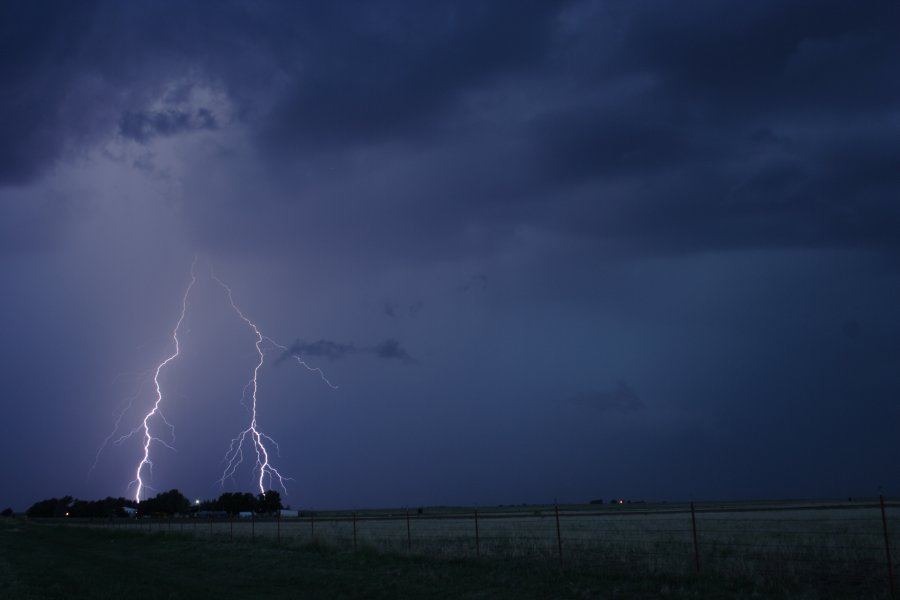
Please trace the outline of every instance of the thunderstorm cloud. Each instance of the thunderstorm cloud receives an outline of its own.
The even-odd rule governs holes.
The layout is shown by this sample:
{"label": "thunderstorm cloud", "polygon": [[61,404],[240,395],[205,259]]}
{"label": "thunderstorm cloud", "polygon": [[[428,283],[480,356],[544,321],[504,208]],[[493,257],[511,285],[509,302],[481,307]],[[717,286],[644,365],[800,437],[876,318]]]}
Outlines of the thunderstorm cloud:
{"label": "thunderstorm cloud", "polygon": [[[892,458],[900,454],[900,348],[900,118],[900,3],[890,0],[627,1],[611,0],[349,0],[345,2],[157,0],[0,1],[0,314],[6,315],[0,357],[6,402],[0,425],[0,508],[65,494],[88,498],[122,494],[133,473],[137,439],[102,455],[88,483],[81,477],[123,406],[146,407],[139,379],[172,350],[172,332],[195,253],[210,259],[247,312],[273,340],[298,339],[280,359],[300,356],[314,371],[262,370],[259,425],[282,444],[279,467],[297,481],[298,507],[583,501],[595,496],[597,481],[638,498],[830,497],[900,495]],[[246,414],[241,395],[256,358],[252,336],[199,269],[183,326],[183,354],[162,379],[179,452],[156,456],[153,486],[212,497],[202,483]],[[68,350],[52,367],[41,359],[49,346]],[[127,413],[120,429],[136,426]]]}

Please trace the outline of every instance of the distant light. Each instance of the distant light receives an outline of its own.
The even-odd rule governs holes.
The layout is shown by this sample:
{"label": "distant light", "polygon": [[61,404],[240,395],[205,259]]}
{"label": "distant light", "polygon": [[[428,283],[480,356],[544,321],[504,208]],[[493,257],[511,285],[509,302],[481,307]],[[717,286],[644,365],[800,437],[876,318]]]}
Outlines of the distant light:
{"label": "distant light", "polygon": [[67,517],[69,516],[69,512],[66,512],[65,515]]}
{"label": "distant light", "polygon": [[201,502],[201,500],[199,499],[195,499],[195,505],[199,505]]}

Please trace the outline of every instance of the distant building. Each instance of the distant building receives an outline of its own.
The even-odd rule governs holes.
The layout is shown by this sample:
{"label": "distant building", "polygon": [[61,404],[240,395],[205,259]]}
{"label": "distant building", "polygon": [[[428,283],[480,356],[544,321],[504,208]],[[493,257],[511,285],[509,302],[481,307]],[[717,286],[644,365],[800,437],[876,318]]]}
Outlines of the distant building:
{"label": "distant building", "polygon": [[298,517],[299,514],[297,510],[284,509],[280,509],[278,513],[280,517],[285,518]]}

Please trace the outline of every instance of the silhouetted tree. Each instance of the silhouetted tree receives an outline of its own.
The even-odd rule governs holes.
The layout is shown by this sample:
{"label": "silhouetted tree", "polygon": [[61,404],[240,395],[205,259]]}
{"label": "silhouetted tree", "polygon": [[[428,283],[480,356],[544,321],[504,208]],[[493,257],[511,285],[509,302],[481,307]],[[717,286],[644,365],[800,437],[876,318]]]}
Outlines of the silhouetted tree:
{"label": "silhouetted tree", "polygon": [[70,516],[76,518],[110,518],[116,516],[126,516],[123,507],[135,508],[135,502],[129,499],[108,497],[102,500],[89,501],[74,499],[69,495],[59,499],[53,498],[34,503],[26,512],[27,516],[31,518]]}
{"label": "silhouetted tree", "polygon": [[72,503],[73,499],[70,495],[59,499],[53,498],[40,501],[35,503],[26,511],[26,515],[30,518],[39,518],[64,517]]}
{"label": "silhouetted tree", "polygon": [[5,508],[0,515],[0,516],[7,517],[9,517],[13,515],[13,510],[10,508]]}
{"label": "silhouetted tree", "polygon": [[257,499],[251,493],[234,493],[226,492],[221,495],[217,501],[215,509],[225,511],[233,515],[243,512],[253,512],[257,510]]}
{"label": "silhouetted tree", "polygon": [[258,512],[265,513],[273,513],[282,508],[282,505],[280,495],[276,490],[269,490],[258,496]]}
{"label": "silhouetted tree", "polygon": [[219,499],[210,500],[206,498],[206,500],[201,501],[197,508],[198,511],[205,511],[222,510],[219,506]]}
{"label": "silhouetted tree", "polygon": [[110,518],[118,516],[122,517],[126,516],[123,507],[135,507],[135,501],[120,497],[116,498],[108,497],[102,500],[93,501],[75,500],[68,511],[70,516],[80,518]]}
{"label": "silhouetted tree", "polygon": [[190,506],[190,501],[178,489],[174,489],[158,494],[153,498],[142,501],[137,507],[139,515],[151,515],[155,514],[172,515],[187,511]]}

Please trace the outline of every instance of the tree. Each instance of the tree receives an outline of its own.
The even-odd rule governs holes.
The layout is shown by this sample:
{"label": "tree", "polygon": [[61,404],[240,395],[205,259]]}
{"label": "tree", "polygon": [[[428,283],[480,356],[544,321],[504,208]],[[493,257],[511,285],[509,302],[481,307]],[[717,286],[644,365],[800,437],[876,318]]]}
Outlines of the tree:
{"label": "tree", "polygon": [[12,509],[8,507],[9,508],[4,509],[0,515],[1,516],[5,517],[9,517],[13,515],[13,511]]}
{"label": "tree", "polygon": [[53,498],[40,501],[35,503],[26,511],[26,515],[30,518],[40,518],[61,517],[65,516],[73,500],[72,496],[66,496],[59,499]]}
{"label": "tree", "polygon": [[280,495],[276,490],[269,490],[258,496],[258,511],[262,513],[274,513],[281,509],[282,505]]}
{"label": "tree", "polygon": [[199,503],[196,507],[198,511],[207,511],[222,510],[219,505],[220,504],[218,499],[213,500],[205,499]]}
{"label": "tree", "polygon": [[111,518],[117,516],[125,516],[125,512],[121,509],[126,506],[134,508],[134,501],[120,497],[116,498],[108,497],[102,500],[91,501],[75,500],[68,511],[70,517],[85,518]]}
{"label": "tree", "polygon": [[176,489],[174,489],[158,494],[153,498],[142,501],[138,506],[138,511],[140,515],[152,515],[156,514],[171,515],[187,511],[190,506],[190,500]]}
{"label": "tree", "polygon": [[237,493],[224,492],[216,502],[216,509],[225,511],[232,515],[238,514],[241,512],[253,512],[257,510],[257,499],[251,493]]}

